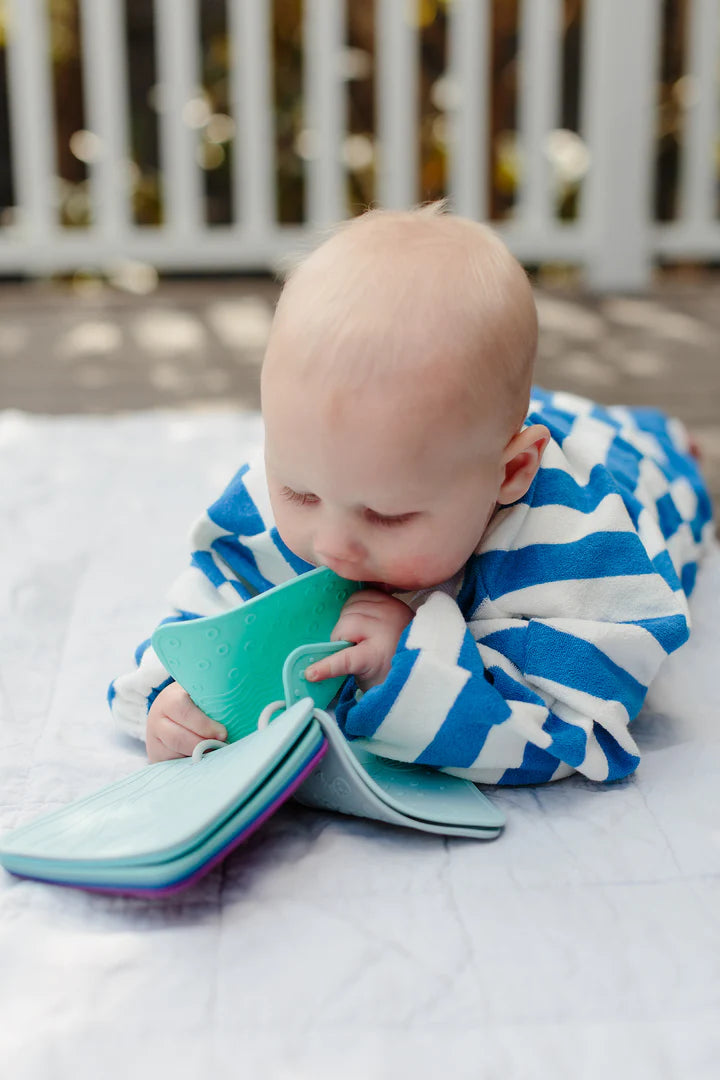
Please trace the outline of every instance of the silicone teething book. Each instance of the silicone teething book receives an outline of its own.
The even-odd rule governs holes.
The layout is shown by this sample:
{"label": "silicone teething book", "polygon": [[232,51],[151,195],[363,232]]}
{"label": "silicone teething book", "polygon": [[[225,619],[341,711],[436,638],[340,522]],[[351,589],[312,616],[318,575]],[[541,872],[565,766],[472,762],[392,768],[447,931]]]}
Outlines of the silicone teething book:
{"label": "silicone teething book", "polygon": [[342,679],[310,684],[302,677],[307,664],[349,643],[328,641],[345,600],[360,586],[321,568],[277,587],[222,615],[160,626],[153,635],[153,645],[171,675],[184,686],[201,709],[228,728],[228,743],[200,742],[192,757],[147,765],[126,778],[15,829],[0,840],[0,863],[14,874],[88,889],[138,895],[167,895],[194,883],[251,834],[291,795],[304,804],[439,834],[489,839],[499,834],[505,818],[472,783],[425,768],[381,759],[348,743],[326,708],[342,684]]}

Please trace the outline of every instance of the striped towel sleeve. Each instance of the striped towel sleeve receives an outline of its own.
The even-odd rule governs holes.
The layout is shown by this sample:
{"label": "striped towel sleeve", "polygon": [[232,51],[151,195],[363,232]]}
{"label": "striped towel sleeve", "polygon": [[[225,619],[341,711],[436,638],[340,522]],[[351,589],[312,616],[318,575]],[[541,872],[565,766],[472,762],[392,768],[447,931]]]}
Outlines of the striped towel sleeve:
{"label": "striped towel sleeve", "polygon": [[[168,597],[174,610],[163,622],[173,622],[222,613],[240,606],[245,600],[310,569],[310,565],[299,559],[285,546],[274,525],[262,456],[258,456],[240,468],[222,494],[196,522],[190,534],[191,554],[189,564],[170,589]],[[172,681],[147,638],[136,649],[134,669],[116,678],[109,687],[108,698],[112,718],[121,730],[144,740],[147,714],[157,694]]]}
{"label": "striped towel sleeve", "polygon": [[542,783],[579,771],[592,780],[615,780],[635,771],[640,753],[627,727],[642,705],[648,686],[666,655],[687,638],[687,621],[678,616],[632,624],[577,619],[485,620],[479,641],[472,634],[480,632],[477,622],[468,627],[455,599],[437,591],[422,605],[400,642],[387,680],[357,699],[348,686],[337,708],[338,720],[348,737],[362,739],[362,746],[381,756],[428,765],[479,782],[498,784]]}

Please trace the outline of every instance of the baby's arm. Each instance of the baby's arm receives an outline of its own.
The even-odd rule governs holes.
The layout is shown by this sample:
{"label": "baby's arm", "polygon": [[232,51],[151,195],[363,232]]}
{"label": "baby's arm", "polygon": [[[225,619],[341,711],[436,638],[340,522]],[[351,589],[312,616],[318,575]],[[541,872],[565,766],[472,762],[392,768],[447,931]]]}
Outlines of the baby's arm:
{"label": "baby's arm", "polygon": [[431,765],[478,782],[509,784],[540,783],[579,771],[592,780],[615,780],[634,771],[640,756],[627,726],[640,709],[649,683],[666,655],[685,640],[689,631],[684,617],[675,613],[669,589],[664,612],[656,605],[654,617],[627,623],[588,619],[528,619],[478,620],[468,626],[455,600],[441,592],[432,593],[403,634],[386,680],[357,699],[353,683],[345,687],[336,715],[347,736],[362,738],[364,748],[385,757]]}
{"label": "baby's arm", "polygon": [[[241,605],[245,600],[310,568],[286,549],[274,526],[262,459],[259,455],[256,460],[240,469],[221,496],[197,522],[190,536],[192,554],[190,565],[170,589],[170,600],[176,610],[165,622],[179,621],[231,610]],[[169,742],[167,756],[186,753],[188,738],[176,729],[170,737],[165,720],[170,720],[203,738],[207,719],[195,706],[193,713],[188,707],[189,698],[178,691],[147,638],[137,649],[135,669],[117,678],[111,685],[108,696],[113,719],[122,730],[144,741],[149,733],[148,751],[160,749],[157,740],[163,731]]]}

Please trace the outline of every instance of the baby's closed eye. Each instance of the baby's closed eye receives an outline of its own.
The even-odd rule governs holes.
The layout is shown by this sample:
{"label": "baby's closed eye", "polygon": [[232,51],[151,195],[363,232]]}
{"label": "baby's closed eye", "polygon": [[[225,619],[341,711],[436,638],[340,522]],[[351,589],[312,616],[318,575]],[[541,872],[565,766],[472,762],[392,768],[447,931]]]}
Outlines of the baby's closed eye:
{"label": "baby's closed eye", "polygon": [[396,527],[406,524],[418,515],[413,512],[396,515],[382,515],[370,509],[365,509],[365,518],[372,524],[382,527]]}
{"label": "baby's closed eye", "polygon": [[[418,516],[416,512],[407,512],[399,514],[382,514],[366,506],[361,512],[368,523],[381,527],[398,527],[406,524]],[[280,490],[281,497],[294,505],[303,506],[318,505],[321,501],[318,496],[310,492],[299,492],[287,486],[283,486]]]}
{"label": "baby's closed eye", "polygon": [[285,486],[280,491],[281,497],[297,505],[314,505],[320,501],[316,495],[308,492],[297,492],[290,488]]}

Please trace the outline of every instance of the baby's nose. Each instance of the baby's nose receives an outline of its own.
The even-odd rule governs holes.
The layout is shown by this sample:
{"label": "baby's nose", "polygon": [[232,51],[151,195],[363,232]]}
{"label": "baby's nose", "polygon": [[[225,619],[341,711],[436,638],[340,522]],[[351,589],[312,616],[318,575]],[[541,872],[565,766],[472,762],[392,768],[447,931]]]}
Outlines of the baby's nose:
{"label": "baby's nose", "polygon": [[319,562],[323,563],[343,576],[352,576],[352,571],[359,566],[365,554],[362,544],[346,529],[335,527],[326,529],[315,537],[315,551]]}

